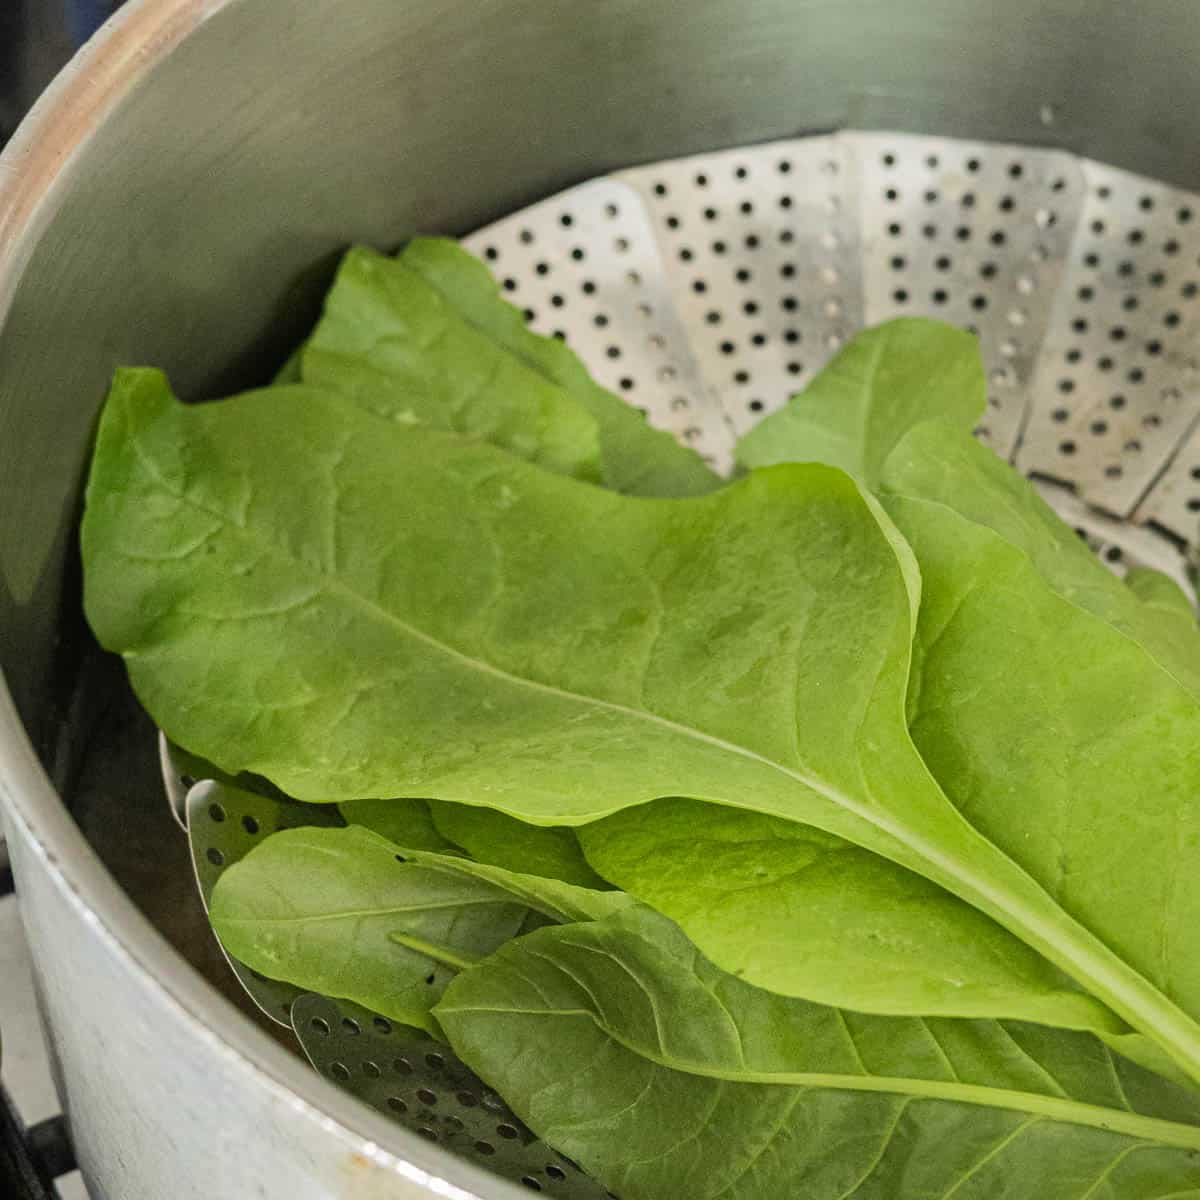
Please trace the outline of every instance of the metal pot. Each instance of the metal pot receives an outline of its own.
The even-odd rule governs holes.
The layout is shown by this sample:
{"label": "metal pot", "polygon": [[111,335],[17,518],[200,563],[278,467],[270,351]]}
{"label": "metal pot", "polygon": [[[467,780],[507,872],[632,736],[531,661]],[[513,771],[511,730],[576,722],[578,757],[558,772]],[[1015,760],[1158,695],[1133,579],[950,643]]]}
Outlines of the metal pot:
{"label": "metal pot", "polygon": [[182,901],[162,889],[169,846],[144,824],[154,741],[130,713],[121,677],[96,656],[80,622],[74,540],[79,483],[99,402],[114,364],[141,361],[166,366],[183,396],[203,396],[259,380],[308,324],[335,251],[352,239],[392,245],[416,230],[459,232],[561,186],[615,166],[804,131],[850,126],[916,130],[1062,146],[1188,187],[1200,184],[1200,74],[1194,68],[1200,12],[1189,0],[1080,3],[1076,0],[867,0],[831,5],[808,0],[599,0],[573,5],[520,0],[132,0],[51,87],[0,161],[0,654],[9,692],[0,694],[0,780],[14,865],[78,1157],[96,1198],[477,1196],[497,1200],[526,1193],[384,1121],[321,1079],[244,1016],[189,964],[171,916]]}

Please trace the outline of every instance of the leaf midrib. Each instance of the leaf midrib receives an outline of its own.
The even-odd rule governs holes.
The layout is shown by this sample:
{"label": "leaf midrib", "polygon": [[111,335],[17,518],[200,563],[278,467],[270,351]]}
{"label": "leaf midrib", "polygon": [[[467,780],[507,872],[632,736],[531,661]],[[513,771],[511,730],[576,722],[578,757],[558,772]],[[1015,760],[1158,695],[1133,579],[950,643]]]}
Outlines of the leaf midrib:
{"label": "leaf midrib", "polygon": [[1182,1149],[1200,1151],[1200,1128],[1136,1113],[1127,1113],[1070,1099],[957,1082],[888,1076],[811,1072],[778,1072],[725,1069],[709,1064],[669,1058],[613,1031],[586,1009],[536,1009],[476,1005],[458,1007],[441,1002],[436,1006],[436,1015],[469,1017],[482,1014],[519,1017],[585,1018],[605,1036],[632,1053],[664,1069],[727,1082],[798,1087],[813,1090],[837,1090],[893,1094],[1029,1113],[1039,1118],[1096,1128]]}

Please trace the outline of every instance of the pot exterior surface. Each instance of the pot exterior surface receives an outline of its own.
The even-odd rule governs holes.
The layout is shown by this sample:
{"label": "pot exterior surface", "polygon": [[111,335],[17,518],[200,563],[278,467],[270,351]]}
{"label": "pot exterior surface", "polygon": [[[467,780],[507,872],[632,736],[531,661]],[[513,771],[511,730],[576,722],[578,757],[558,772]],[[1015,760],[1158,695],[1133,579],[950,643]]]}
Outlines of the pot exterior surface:
{"label": "pot exterior surface", "polygon": [[38,997],[53,1037],[54,1068],[65,1098],[79,1163],[94,1200],[288,1197],[297,1200],[415,1200],[432,1196],[485,1200],[511,1194],[509,1188],[478,1178],[470,1189],[454,1186],[432,1162],[425,1171],[411,1159],[384,1154],[370,1138],[333,1120],[320,1105],[301,1100],[291,1088],[264,1074],[155,983],[98,922],[76,893],[64,886],[19,820],[9,831],[27,935],[36,953]]}
{"label": "pot exterior surface", "polygon": [[[473,1196],[496,1200],[524,1195],[358,1106],[247,1021],[175,953],[115,883],[71,817],[76,761],[104,701],[79,683],[92,649],[79,610],[74,530],[93,424],[112,369],[120,363],[162,365],[184,398],[211,396],[265,379],[311,324],[340,249],[353,240],[391,247],[416,231],[459,234],[573,182],[625,165],[841,126],[898,129],[1059,146],[1189,187],[1200,185],[1199,8],[1189,0],[1096,0],[1083,20],[1078,0],[853,0],[607,0],[555,5],[523,0],[131,0],[58,79],[0,159],[0,670],[0,793],[7,810],[15,871],[80,1160],[100,1200]],[[124,819],[120,785],[108,797],[114,823]]]}

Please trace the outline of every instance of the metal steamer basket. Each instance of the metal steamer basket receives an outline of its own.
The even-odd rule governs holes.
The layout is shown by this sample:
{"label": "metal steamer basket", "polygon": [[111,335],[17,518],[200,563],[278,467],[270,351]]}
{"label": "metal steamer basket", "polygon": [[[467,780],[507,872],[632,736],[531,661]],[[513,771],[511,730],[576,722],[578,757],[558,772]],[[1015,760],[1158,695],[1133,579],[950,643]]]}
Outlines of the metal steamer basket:
{"label": "metal steamer basket", "polygon": [[81,622],[74,532],[91,428],[114,364],[161,363],[184,396],[216,395],[263,379],[310,325],[340,248],[354,239],[392,247],[416,231],[465,235],[539,331],[563,334],[599,380],[722,467],[737,435],[803,385],[857,328],[904,312],[937,315],[977,330],[989,375],[990,408],[977,436],[1025,470],[1116,570],[1139,561],[1185,577],[1200,542],[1200,228],[1200,11],[1184,0],[1121,2],[924,0],[826,5],[794,0],[600,0],[581,6],[522,0],[131,0],[57,80],[0,159],[0,658],[0,795],[63,1097],[87,1181],[97,1200],[245,1198],[603,1196],[601,1189],[538,1142],[446,1053],[360,1011],[233,973],[208,934],[202,902],[217,873],[293,813],[277,802],[237,800],[164,760],[182,836],[165,804],[154,730],[132,700],[119,666],[97,654]]}

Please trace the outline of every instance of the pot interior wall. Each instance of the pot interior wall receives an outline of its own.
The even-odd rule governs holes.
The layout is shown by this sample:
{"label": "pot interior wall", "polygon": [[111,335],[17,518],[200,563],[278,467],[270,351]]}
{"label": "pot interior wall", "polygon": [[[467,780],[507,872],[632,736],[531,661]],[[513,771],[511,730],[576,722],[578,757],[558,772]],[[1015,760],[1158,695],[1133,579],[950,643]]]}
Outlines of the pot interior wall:
{"label": "pot interior wall", "polygon": [[[122,882],[174,939],[224,978],[195,907],[181,839],[171,829],[160,794],[150,727],[128,694],[119,666],[97,654],[81,622],[74,542],[81,477],[97,410],[111,371],[119,363],[161,364],[185,398],[203,398],[263,379],[310,325],[339,249],[354,239],[393,246],[415,231],[458,233],[582,178],[625,164],[840,126],[903,129],[1062,146],[1187,186],[1200,185],[1200,74],[1194,67],[1200,12],[1189,0],[1083,4],[1075,0],[927,0],[820,3],[815,0],[612,0],[550,6],[539,0],[441,0],[437,4],[386,0],[191,0],[214,13],[183,45],[133,85],[117,109],[84,139],[44,200],[51,216],[35,245],[15,241],[0,253],[26,262],[0,335],[0,661],[24,722],[63,794]],[[172,5],[149,0],[137,18]]]}

